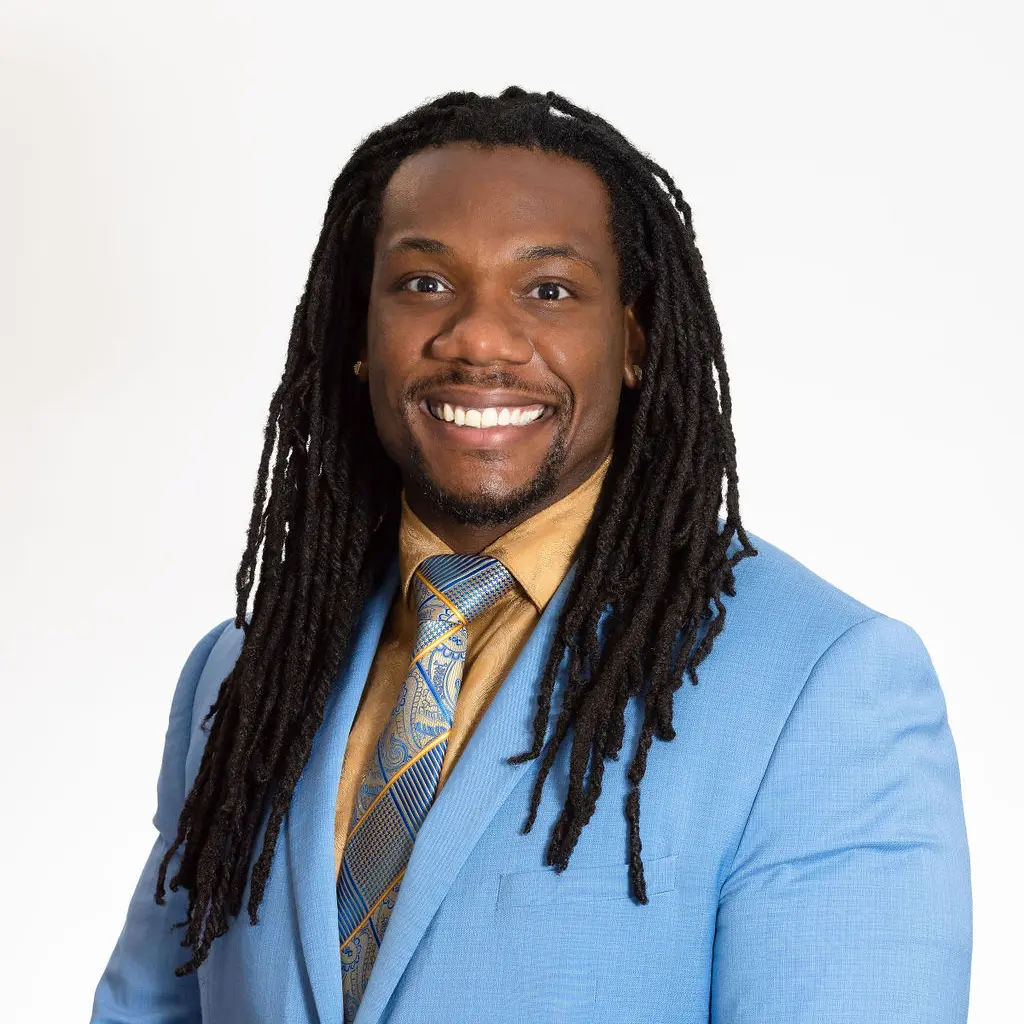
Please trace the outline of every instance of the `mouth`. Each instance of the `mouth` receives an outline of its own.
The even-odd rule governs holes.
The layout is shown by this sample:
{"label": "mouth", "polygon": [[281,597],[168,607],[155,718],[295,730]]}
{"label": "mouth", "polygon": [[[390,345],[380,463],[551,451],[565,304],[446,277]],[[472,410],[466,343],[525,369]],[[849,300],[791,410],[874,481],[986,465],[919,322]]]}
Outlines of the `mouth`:
{"label": "mouth", "polygon": [[472,430],[484,430],[498,426],[525,427],[541,418],[554,414],[554,406],[539,403],[519,406],[506,405],[469,406],[425,399],[420,402],[421,409],[437,420]]}
{"label": "mouth", "polygon": [[419,403],[419,409],[436,430],[448,439],[478,447],[514,443],[525,440],[555,416],[557,407],[543,403],[521,404],[495,404],[464,405],[432,398],[424,398]]}

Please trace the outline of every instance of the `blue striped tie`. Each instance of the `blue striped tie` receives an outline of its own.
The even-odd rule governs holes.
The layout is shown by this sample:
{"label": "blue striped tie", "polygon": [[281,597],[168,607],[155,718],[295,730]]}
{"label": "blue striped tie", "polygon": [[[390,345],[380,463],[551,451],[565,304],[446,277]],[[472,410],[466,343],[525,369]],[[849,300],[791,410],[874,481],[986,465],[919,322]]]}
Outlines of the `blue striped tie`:
{"label": "blue striped tie", "polygon": [[417,833],[433,801],[443,762],[463,673],[468,622],[500,599],[516,584],[510,572],[492,556],[449,555],[430,556],[421,563],[413,578],[418,620],[412,659],[399,696],[380,737],[358,794],[345,846],[337,886],[345,1024],[354,1019],[394,905]]}

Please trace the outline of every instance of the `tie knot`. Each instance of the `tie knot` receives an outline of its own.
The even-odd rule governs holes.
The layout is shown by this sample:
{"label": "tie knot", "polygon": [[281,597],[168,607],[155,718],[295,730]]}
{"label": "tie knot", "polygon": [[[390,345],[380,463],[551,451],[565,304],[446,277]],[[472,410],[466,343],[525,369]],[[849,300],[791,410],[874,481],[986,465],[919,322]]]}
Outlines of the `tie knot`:
{"label": "tie knot", "polygon": [[426,606],[439,599],[456,611],[467,622],[492,606],[515,586],[515,578],[499,560],[489,556],[452,554],[427,557],[420,565],[415,577],[418,595],[417,608],[420,617],[434,618],[435,614]]}

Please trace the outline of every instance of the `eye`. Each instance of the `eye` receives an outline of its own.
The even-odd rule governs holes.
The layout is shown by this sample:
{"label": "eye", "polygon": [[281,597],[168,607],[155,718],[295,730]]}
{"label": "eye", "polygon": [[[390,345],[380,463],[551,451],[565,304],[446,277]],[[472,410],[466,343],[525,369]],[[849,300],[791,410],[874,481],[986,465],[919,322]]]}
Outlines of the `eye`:
{"label": "eye", "polygon": [[[572,293],[564,286],[554,281],[543,282],[530,291],[530,295],[539,290],[544,290],[549,293],[535,296],[543,301],[557,301],[563,298],[572,297]],[[564,296],[560,296],[556,293],[559,289],[566,294]],[[556,294],[549,294],[553,289]]]}
{"label": "eye", "polygon": [[[408,279],[400,286],[402,290],[430,294],[438,294],[447,288],[440,279],[431,275],[418,275]],[[409,288],[416,282],[424,282],[432,287],[415,287]]]}

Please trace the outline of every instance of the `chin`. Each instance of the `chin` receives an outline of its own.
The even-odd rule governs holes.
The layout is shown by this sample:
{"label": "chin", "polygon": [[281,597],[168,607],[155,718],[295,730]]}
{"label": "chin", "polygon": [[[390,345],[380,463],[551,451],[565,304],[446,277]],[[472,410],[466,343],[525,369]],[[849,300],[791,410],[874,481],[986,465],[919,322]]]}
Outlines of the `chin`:
{"label": "chin", "polygon": [[428,499],[438,512],[451,521],[468,525],[487,526],[499,525],[517,518],[535,506],[545,495],[530,481],[524,487],[466,490],[440,486],[435,482],[425,492]]}
{"label": "chin", "polygon": [[439,479],[419,463],[409,468],[419,490],[438,513],[451,521],[476,526],[495,526],[519,518],[525,513],[542,506],[558,488],[559,476],[554,462],[546,461],[535,472],[519,482],[505,482],[504,478],[496,474],[489,483],[485,467],[478,475],[478,485],[471,487],[461,487]]}
{"label": "chin", "polygon": [[475,526],[495,526],[522,519],[545,506],[558,491],[567,468],[568,437],[565,429],[556,429],[553,440],[535,461],[522,451],[510,458],[507,449],[477,449],[470,455],[445,452],[440,466],[431,464],[415,433],[410,432],[402,470],[407,485],[412,485],[440,516],[450,521]]}

